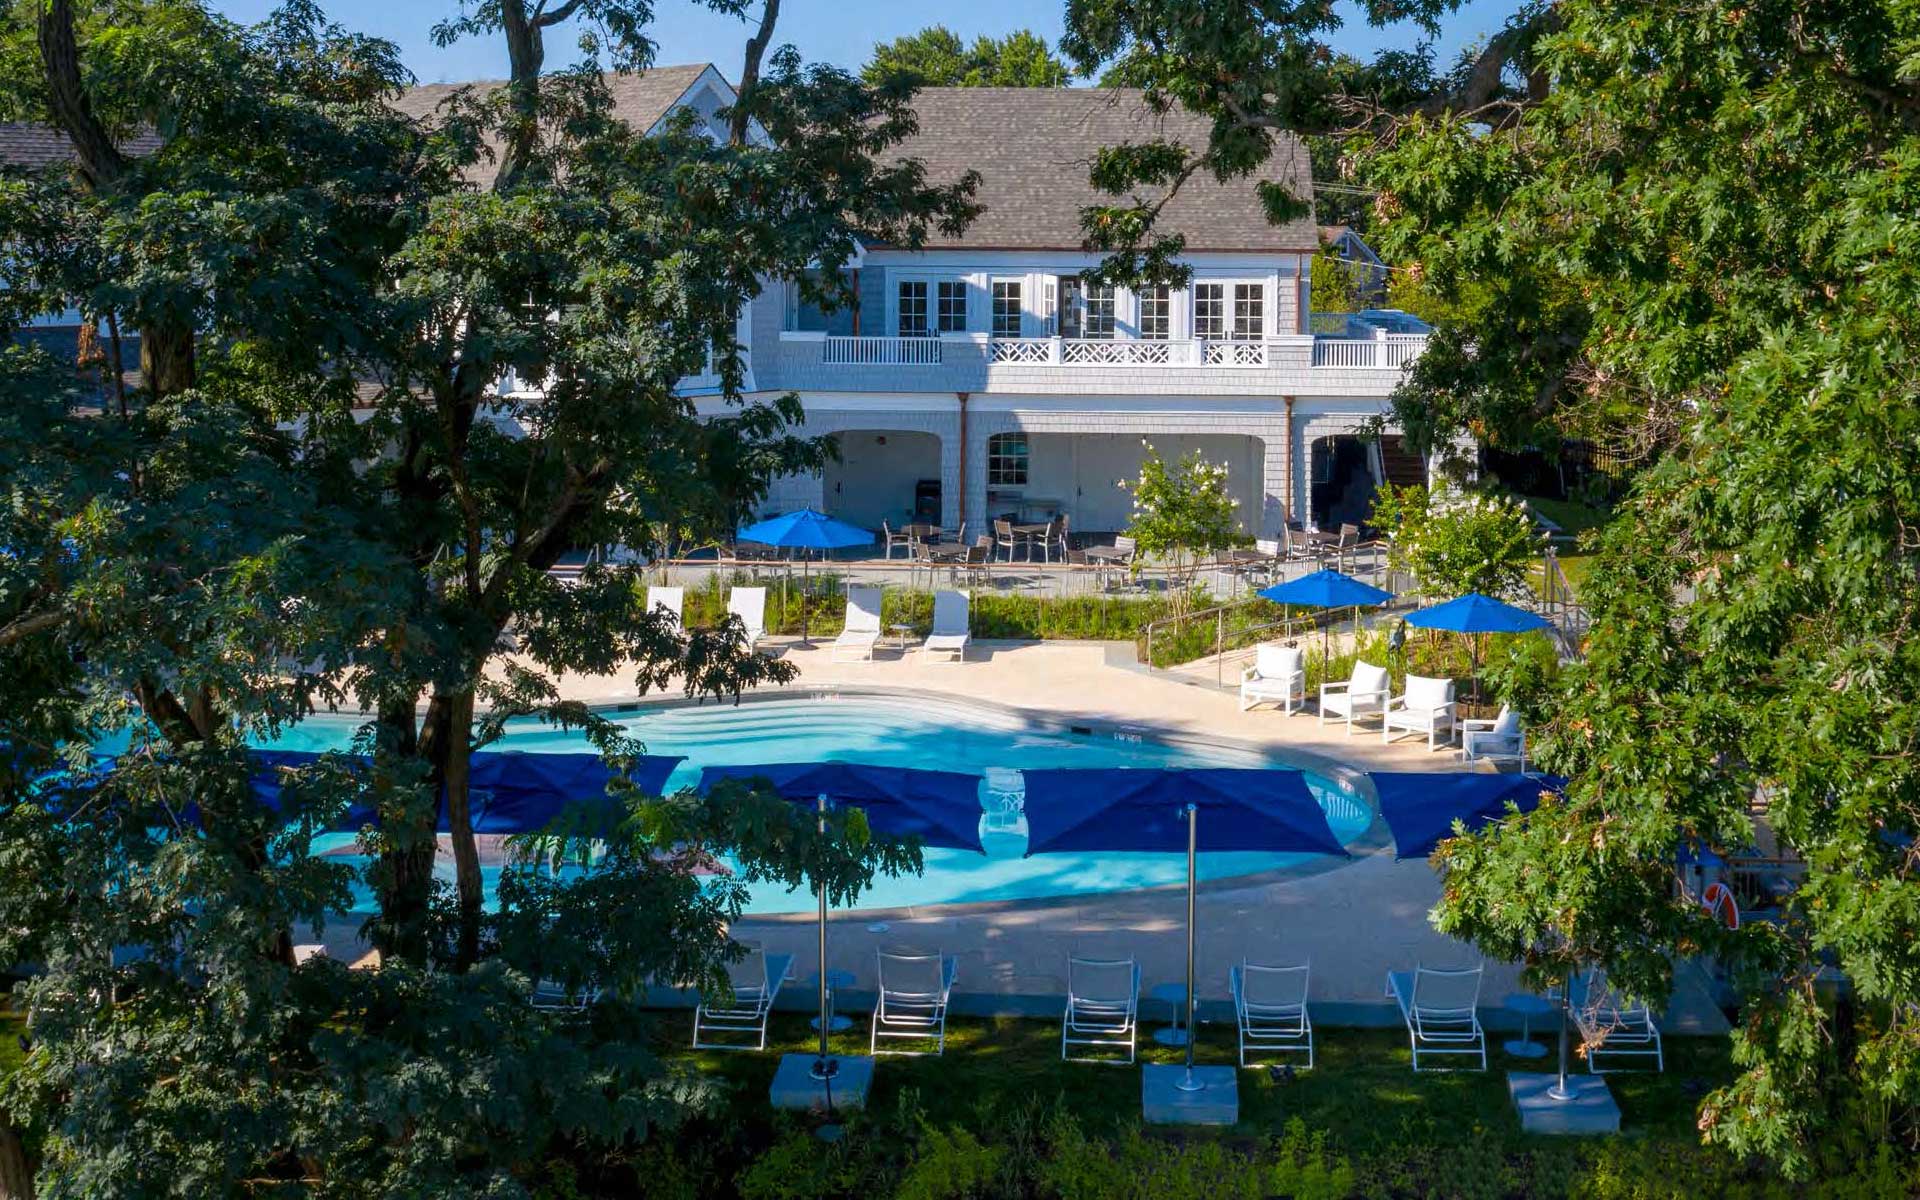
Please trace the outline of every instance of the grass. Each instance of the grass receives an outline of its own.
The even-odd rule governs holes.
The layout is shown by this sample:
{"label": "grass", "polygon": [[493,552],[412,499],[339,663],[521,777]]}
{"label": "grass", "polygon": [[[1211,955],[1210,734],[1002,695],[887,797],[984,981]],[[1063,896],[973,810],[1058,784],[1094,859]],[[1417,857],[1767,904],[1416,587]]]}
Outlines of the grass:
{"label": "grass", "polygon": [[[1488,1139],[1506,1152],[1566,1143],[1522,1134],[1508,1097],[1505,1074],[1509,1069],[1542,1070],[1541,1062],[1508,1057],[1492,1035],[1487,1072],[1412,1073],[1405,1034],[1398,1030],[1319,1029],[1315,1069],[1278,1081],[1265,1070],[1239,1071],[1240,1122],[1219,1135],[1234,1139],[1273,1134],[1295,1116],[1312,1128],[1328,1130],[1338,1150],[1358,1156],[1387,1153],[1414,1141],[1439,1144]],[[944,1057],[885,1057],[876,1076],[870,1111],[891,1110],[905,1089],[913,1089],[931,1122],[971,1125],[981,1112],[1058,1098],[1096,1134],[1139,1121],[1140,1079],[1136,1070],[1060,1061],[1058,1021],[955,1018],[951,1023]],[[1622,1109],[1625,1136],[1696,1141],[1695,1112],[1702,1091],[1728,1081],[1733,1075],[1726,1039],[1669,1038],[1666,1073],[1610,1075],[1609,1084]],[[802,1016],[776,1016],[766,1054],[685,1051],[691,1016],[665,1021],[678,1046],[669,1052],[737,1085],[737,1104],[761,1106],[780,1054],[813,1050],[815,1037]],[[1200,1064],[1233,1065],[1233,1028],[1204,1024],[1195,1060]],[[864,1018],[831,1042],[836,1053],[867,1053]],[[1142,1037],[1141,1061],[1179,1063],[1181,1054]]]}
{"label": "grass", "polygon": [[1614,510],[1572,501],[1528,496],[1522,498],[1536,513],[1559,526],[1566,535],[1573,536],[1608,525],[1616,515]]}

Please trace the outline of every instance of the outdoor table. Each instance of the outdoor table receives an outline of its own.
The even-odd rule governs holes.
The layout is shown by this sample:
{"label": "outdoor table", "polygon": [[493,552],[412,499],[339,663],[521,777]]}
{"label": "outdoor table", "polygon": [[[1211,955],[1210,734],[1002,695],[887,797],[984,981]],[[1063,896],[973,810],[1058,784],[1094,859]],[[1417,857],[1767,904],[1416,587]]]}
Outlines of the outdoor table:
{"label": "outdoor table", "polygon": [[1025,539],[1028,549],[1030,562],[1033,548],[1036,544],[1041,547],[1044,557],[1049,551],[1046,540],[1053,527],[1052,522],[1041,522],[1037,523],[1015,524],[1011,526],[1011,532],[1016,539]]}
{"label": "outdoor table", "polygon": [[964,558],[969,548],[966,544],[959,542],[940,542],[938,543],[924,543],[923,546],[930,558],[939,561]]}
{"label": "outdoor table", "polygon": [[1182,982],[1166,982],[1154,986],[1149,994],[1152,999],[1168,1003],[1172,1012],[1172,1023],[1155,1031],[1152,1036],[1159,1044],[1171,1047],[1184,1047],[1188,1040],[1188,1032],[1180,1026],[1185,1007],[1186,989]]}
{"label": "outdoor table", "polygon": [[1532,1017],[1552,1015],[1558,1009],[1555,1002],[1532,993],[1512,993],[1503,999],[1503,1008],[1518,1013],[1523,1017],[1523,1030],[1520,1038],[1506,1042],[1502,1048],[1510,1055],[1528,1059],[1544,1057],[1548,1052],[1545,1046],[1530,1040],[1530,1025]]}
{"label": "outdoor table", "polygon": [[1089,559],[1094,559],[1111,562],[1123,561],[1131,555],[1132,551],[1109,545],[1110,546],[1093,546],[1086,549],[1085,553]]}
{"label": "outdoor table", "polygon": [[[838,1014],[835,1010],[837,992],[844,988],[851,988],[856,982],[856,976],[850,971],[836,969],[827,971],[827,993],[830,1033],[840,1033],[853,1026],[852,1018]],[[818,1031],[820,1022],[819,1016],[814,1016],[809,1023],[811,1028]],[[817,972],[809,977],[809,982],[817,989],[819,977]]]}
{"label": "outdoor table", "polygon": [[909,639],[913,632],[913,625],[904,623],[893,623],[888,625],[888,632],[896,638],[898,643],[898,649],[904,653]]}

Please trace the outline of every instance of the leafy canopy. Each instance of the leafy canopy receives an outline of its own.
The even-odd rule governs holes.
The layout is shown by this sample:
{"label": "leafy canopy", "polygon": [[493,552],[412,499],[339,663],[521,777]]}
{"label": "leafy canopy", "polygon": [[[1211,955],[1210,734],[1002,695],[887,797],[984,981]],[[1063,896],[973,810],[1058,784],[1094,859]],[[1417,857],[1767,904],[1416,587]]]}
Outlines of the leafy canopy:
{"label": "leafy canopy", "polygon": [[1065,87],[1072,75],[1067,65],[1050,49],[1043,38],[1024,28],[999,38],[981,34],[970,46],[944,25],[935,25],[878,45],[860,74],[865,81],[876,86],[891,80],[906,80],[923,87]]}

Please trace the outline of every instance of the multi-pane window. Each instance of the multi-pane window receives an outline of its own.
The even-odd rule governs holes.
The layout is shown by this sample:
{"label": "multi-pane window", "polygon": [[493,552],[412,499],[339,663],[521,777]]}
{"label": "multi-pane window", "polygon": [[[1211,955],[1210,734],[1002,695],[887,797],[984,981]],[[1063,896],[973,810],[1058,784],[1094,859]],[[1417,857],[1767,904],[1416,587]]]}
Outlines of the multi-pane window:
{"label": "multi-pane window", "polygon": [[992,336],[997,339],[1018,339],[1022,333],[1022,283],[1015,280],[994,281],[991,286],[992,320]]}
{"label": "multi-pane window", "polygon": [[1170,337],[1170,297],[1168,287],[1161,285],[1141,289],[1138,294],[1139,315],[1138,326],[1138,336],[1143,339],[1162,340]]}
{"label": "multi-pane window", "polygon": [[898,302],[897,311],[898,337],[925,337],[930,335],[928,301],[928,284],[924,281],[901,281],[898,286]]}
{"label": "multi-pane window", "polygon": [[936,294],[938,331],[942,333],[964,332],[967,327],[967,285],[960,281],[942,281],[937,284]]}
{"label": "multi-pane window", "polygon": [[1264,337],[1264,286],[1256,283],[1241,283],[1234,285],[1233,339],[1245,341],[1260,340]]}
{"label": "multi-pane window", "polygon": [[1024,486],[1028,483],[1029,469],[1029,445],[1026,433],[1003,433],[990,436],[987,447],[987,481],[989,486]]}
{"label": "multi-pane window", "polygon": [[1200,282],[1193,285],[1193,336],[1200,339],[1224,339],[1226,328],[1225,284]]}
{"label": "multi-pane window", "polygon": [[1086,284],[1083,289],[1085,313],[1083,337],[1091,339],[1112,339],[1115,335],[1116,296],[1114,287],[1109,284]]}

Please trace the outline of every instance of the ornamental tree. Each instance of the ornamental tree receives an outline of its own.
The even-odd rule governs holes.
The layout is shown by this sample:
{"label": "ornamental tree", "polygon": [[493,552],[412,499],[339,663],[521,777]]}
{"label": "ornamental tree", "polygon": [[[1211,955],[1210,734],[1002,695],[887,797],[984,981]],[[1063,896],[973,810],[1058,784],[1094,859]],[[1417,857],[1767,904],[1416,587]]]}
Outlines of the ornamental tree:
{"label": "ornamental tree", "polygon": [[1541,535],[1523,505],[1502,497],[1444,489],[1436,492],[1422,486],[1397,487],[1383,484],[1375,500],[1374,520],[1386,530],[1390,565],[1413,576],[1424,594],[1438,599],[1476,592],[1495,597],[1519,595],[1525,585],[1528,571],[1541,546]]}
{"label": "ornamental tree", "polygon": [[861,71],[864,81],[877,86],[891,80],[906,79],[921,87],[1065,87],[1072,76],[1068,67],[1049,47],[1045,39],[1024,28],[997,39],[983,34],[969,46],[944,25],[935,25],[875,46],[872,57]]}
{"label": "ornamental tree", "polygon": [[1136,573],[1149,556],[1165,565],[1169,578],[1169,594],[1176,613],[1186,610],[1196,589],[1199,568],[1222,551],[1249,541],[1239,510],[1239,501],[1230,494],[1227,464],[1210,462],[1197,450],[1170,464],[1143,438],[1146,454],[1136,481],[1119,481],[1117,485],[1131,493],[1132,505],[1127,534],[1135,539],[1138,551],[1133,563]]}

